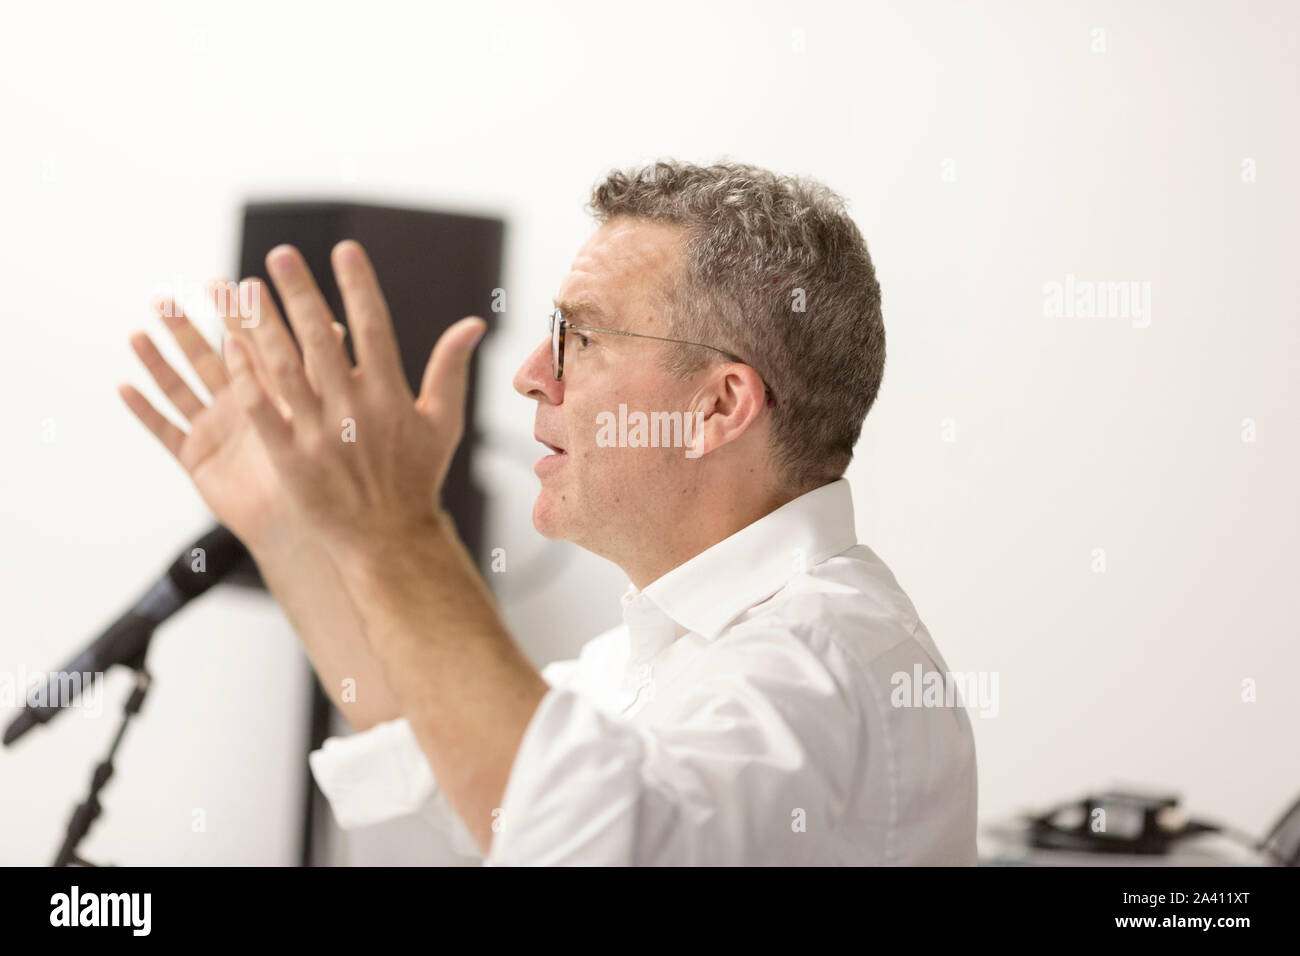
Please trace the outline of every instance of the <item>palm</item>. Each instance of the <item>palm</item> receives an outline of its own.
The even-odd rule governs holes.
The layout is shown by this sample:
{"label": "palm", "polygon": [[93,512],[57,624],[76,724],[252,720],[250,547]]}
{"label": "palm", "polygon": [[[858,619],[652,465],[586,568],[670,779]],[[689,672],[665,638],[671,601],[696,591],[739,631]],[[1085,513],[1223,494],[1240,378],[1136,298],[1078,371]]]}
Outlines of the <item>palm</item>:
{"label": "palm", "polygon": [[222,360],[182,313],[164,310],[163,317],[194,371],[213,397],[210,403],[203,402],[167,362],[144,333],[133,335],[130,342],[145,366],[179,412],[189,421],[189,432],[179,429],[155,410],[135,389],[124,385],[119,392],[134,413],[179,461],[216,517],[250,546],[262,539],[275,525],[286,500],[278,487],[277,474],[250,420],[244,413],[232,389]]}
{"label": "palm", "polygon": [[191,429],[180,450],[178,459],[192,479],[198,491],[220,521],[246,542],[260,538],[274,519],[273,506],[279,499],[275,491],[277,478],[266,452],[250,422],[240,409],[231,390],[227,389],[218,395],[213,404],[191,421]]}

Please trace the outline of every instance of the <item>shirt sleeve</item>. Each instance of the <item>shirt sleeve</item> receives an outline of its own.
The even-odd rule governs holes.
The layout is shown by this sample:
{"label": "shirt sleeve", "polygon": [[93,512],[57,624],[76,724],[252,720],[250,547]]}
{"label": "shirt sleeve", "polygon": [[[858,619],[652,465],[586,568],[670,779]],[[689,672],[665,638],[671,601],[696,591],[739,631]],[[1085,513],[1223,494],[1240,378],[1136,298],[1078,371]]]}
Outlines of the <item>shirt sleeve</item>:
{"label": "shirt sleeve", "polygon": [[[310,770],[330,805],[339,828],[352,830],[412,815],[451,835],[454,851],[463,855],[482,855],[467,828],[446,801],[408,721],[404,717],[377,724],[367,730],[342,737],[327,737],[321,748],[308,754]],[[564,682],[571,671],[574,661],[555,661],[542,670],[542,677],[552,686]]]}
{"label": "shirt sleeve", "polygon": [[643,722],[605,712],[567,688],[552,688],[542,701],[526,729],[505,790],[500,820],[487,861],[491,865],[797,865],[815,852],[807,831],[832,829],[850,801],[863,730],[859,703],[840,677],[846,664],[829,641],[815,647],[787,632],[732,640],[702,656],[708,661],[656,694],[652,717]]}

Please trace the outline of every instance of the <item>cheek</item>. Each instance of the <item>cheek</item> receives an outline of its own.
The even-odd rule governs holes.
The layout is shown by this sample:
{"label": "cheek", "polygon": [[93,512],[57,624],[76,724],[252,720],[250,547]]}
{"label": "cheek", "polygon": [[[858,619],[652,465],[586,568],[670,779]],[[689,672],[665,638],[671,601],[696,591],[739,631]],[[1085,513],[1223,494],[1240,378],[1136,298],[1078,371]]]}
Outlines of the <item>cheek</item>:
{"label": "cheek", "polygon": [[590,394],[585,387],[582,396],[567,394],[565,404],[570,409],[567,430],[571,459],[565,481],[579,482],[591,500],[622,498],[621,489],[641,488],[658,483],[684,453],[680,448],[619,447],[618,442],[627,438],[619,431],[620,403],[624,406],[623,420],[630,433],[633,426],[627,417],[636,411],[644,414],[679,411],[672,405],[662,382],[637,379],[616,382],[603,377],[597,381],[583,384],[591,387]]}
{"label": "cheek", "polygon": [[[602,405],[584,404],[570,412],[570,420],[566,428],[570,444],[568,449],[583,469],[599,468],[612,449],[601,446],[601,437],[607,433],[601,429],[601,422],[605,421],[604,414],[608,410]],[[612,411],[616,412],[617,404]]]}

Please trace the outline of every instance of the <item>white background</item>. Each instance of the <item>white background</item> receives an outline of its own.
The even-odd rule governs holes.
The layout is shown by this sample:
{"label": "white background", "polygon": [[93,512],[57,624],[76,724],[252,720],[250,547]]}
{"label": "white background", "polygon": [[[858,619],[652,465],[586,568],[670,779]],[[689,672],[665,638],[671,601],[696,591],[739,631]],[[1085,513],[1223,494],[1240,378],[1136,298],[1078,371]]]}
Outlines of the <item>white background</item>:
{"label": "white background", "polygon": [[[872,250],[882,285],[890,352],[884,385],[850,470],[860,536],[896,571],[953,670],[998,672],[1000,715],[975,723],[984,823],[1118,781],[1180,792],[1193,811],[1260,834],[1300,791],[1297,608],[1298,385],[1297,6],[1289,3],[916,3],[390,4],[88,5],[7,10],[0,34],[0,331],[0,394],[6,426],[0,481],[0,669],[56,667],[122,608],[209,519],[183,474],[117,400],[118,381],[147,382],[126,343],[132,329],[149,326],[148,299],[165,285],[231,275],[242,203],[253,198],[342,198],[489,213],[508,219],[507,312],[483,349],[481,423],[497,450],[484,458],[493,540],[519,569],[494,580],[518,636],[539,663],[567,653],[617,620],[622,573],[573,547],[545,544],[530,526],[533,405],[511,391],[510,376],[541,336],[550,298],[590,226],[581,205],[603,171],[667,155],[701,162],[726,157],[817,177],[843,193]],[[156,684],[104,796],[107,814],[83,849],[94,859],[128,863],[295,863],[309,676],[292,635],[269,598],[224,588],[176,617],[151,652]],[[0,754],[0,863],[46,864],[117,723],[120,675],[97,721],[68,714]],[[1152,283],[1152,324],[1044,316],[1043,286],[1066,278]],[[557,579],[529,598],[521,570],[536,560],[565,562]],[[1257,681],[1258,702],[1241,701],[1245,679]]]}

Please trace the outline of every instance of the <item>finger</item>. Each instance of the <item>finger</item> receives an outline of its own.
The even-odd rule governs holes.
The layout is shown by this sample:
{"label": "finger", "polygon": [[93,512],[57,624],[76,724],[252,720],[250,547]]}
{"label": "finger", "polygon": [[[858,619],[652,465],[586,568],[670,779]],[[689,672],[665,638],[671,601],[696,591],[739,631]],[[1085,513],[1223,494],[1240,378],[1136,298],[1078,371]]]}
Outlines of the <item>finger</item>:
{"label": "finger", "polygon": [[[264,359],[252,335],[252,330],[260,326],[263,320],[278,322],[282,328],[284,321],[269,288],[258,279],[255,292],[251,287],[245,291],[243,282],[238,286],[227,280],[215,279],[208,283],[208,292],[230,336],[238,336],[248,346],[255,374],[264,389],[274,396],[283,414],[287,416],[292,414],[289,404],[274,386],[264,364]],[[313,363],[304,358],[305,374],[309,388],[319,399],[320,385]],[[342,323],[333,322],[332,329],[339,343],[343,343],[348,332]]]}
{"label": "finger", "polygon": [[333,317],[310,271],[298,250],[288,245],[280,245],[267,254],[268,270],[284,305],[290,323],[308,364],[314,366],[321,394],[344,395],[350,390],[351,370],[347,357],[332,330]]}
{"label": "finger", "polygon": [[[267,374],[262,366],[262,361],[256,350],[255,344],[251,339],[245,338],[241,340],[252,353],[247,355],[253,366],[253,373],[262,389],[272,398],[281,414],[287,419],[292,418],[292,411],[288,403],[284,398],[271,384]],[[222,354],[225,355],[225,344],[231,336],[229,332],[222,343]]]}
{"label": "finger", "polygon": [[131,411],[174,457],[179,459],[180,451],[187,434],[163,416],[152,405],[138,390],[126,383],[118,386],[118,393]]}
{"label": "finger", "polygon": [[417,407],[426,413],[446,417],[455,422],[463,422],[471,359],[474,351],[487,329],[487,323],[482,318],[471,316],[457,322],[444,332],[435,345],[423,376]]}
{"label": "finger", "polygon": [[182,378],[164,358],[147,334],[143,332],[134,332],[129,340],[134,351],[159,387],[187,421],[191,421],[205,409],[205,405]]}
{"label": "finger", "polygon": [[[214,279],[207,284],[207,291],[226,329],[227,336],[238,336],[247,345],[255,376],[264,389],[272,396],[281,412],[287,416],[291,414],[287,401],[272,386],[263,365],[262,358],[250,333],[258,319],[247,303],[241,303],[238,286],[230,280]],[[221,351],[224,355],[224,340]]]}
{"label": "finger", "polygon": [[165,297],[154,302],[156,310],[205,387],[214,395],[226,386],[229,381],[224,365],[216,352],[172,299]]}
{"label": "finger", "polygon": [[319,405],[316,394],[309,383],[297,348],[273,301],[270,291],[259,279],[245,279],[239,283],[241,314],[245,312],[244,304],[248,304],[253,317],[251,354],[254,362],[254,370],[265,389],[268,385],[272,394],[282,396],[293,414],[300,419],[315,412]]}
{"label": "finger", "polygon": [[[314,393],[320,396],[320,384],[313,366],[310,362],[305,363],[307,380]],[[333,331],[341,345],[345,341],[347,333],[346,327],[337,321],[332,324]]]}
{"label": "finger", "polygon": [[[268,380],[261,366],[261,358],[252,340],[251,332],[254,325],[261,317],[246,308],[249,303],[241,303],[238,285],[231,280],[214,279],[207,283],[206,290],[226,330],[227,335],[240,337],[249,347],[249,356],[259,380],[264,388],[269,388]],[[223,341],[221,353],[224,357],[225,349]]]}
{"label": "finger", "polygon": [[282,458],[292,443],[292,429],[254,374],[247,345],[237,337],[230,337],[225,342],[226,359],[230,369],[233,390],[242,408],[253,424],[269,455],[274,459]]}
{"label": "finger", "polygon": [[366,374],[366,378],[385,388],[394,388],[402,392],[405,400],[411,399],[394,333],[390,314],[372,264],[361,245],[354,240],[344,240],[334,247],[331,258],[348,320],[352,328],[357,365]]}
{"label": "finger", "polygon": [[[346,326],[339,322],[335,321],[332,325],[332,329],[341,347],[343,347],[347,334]],[[306,369],[308,380],[313,390],[319,395],[319,383],[313,366],[308,362]]]}

